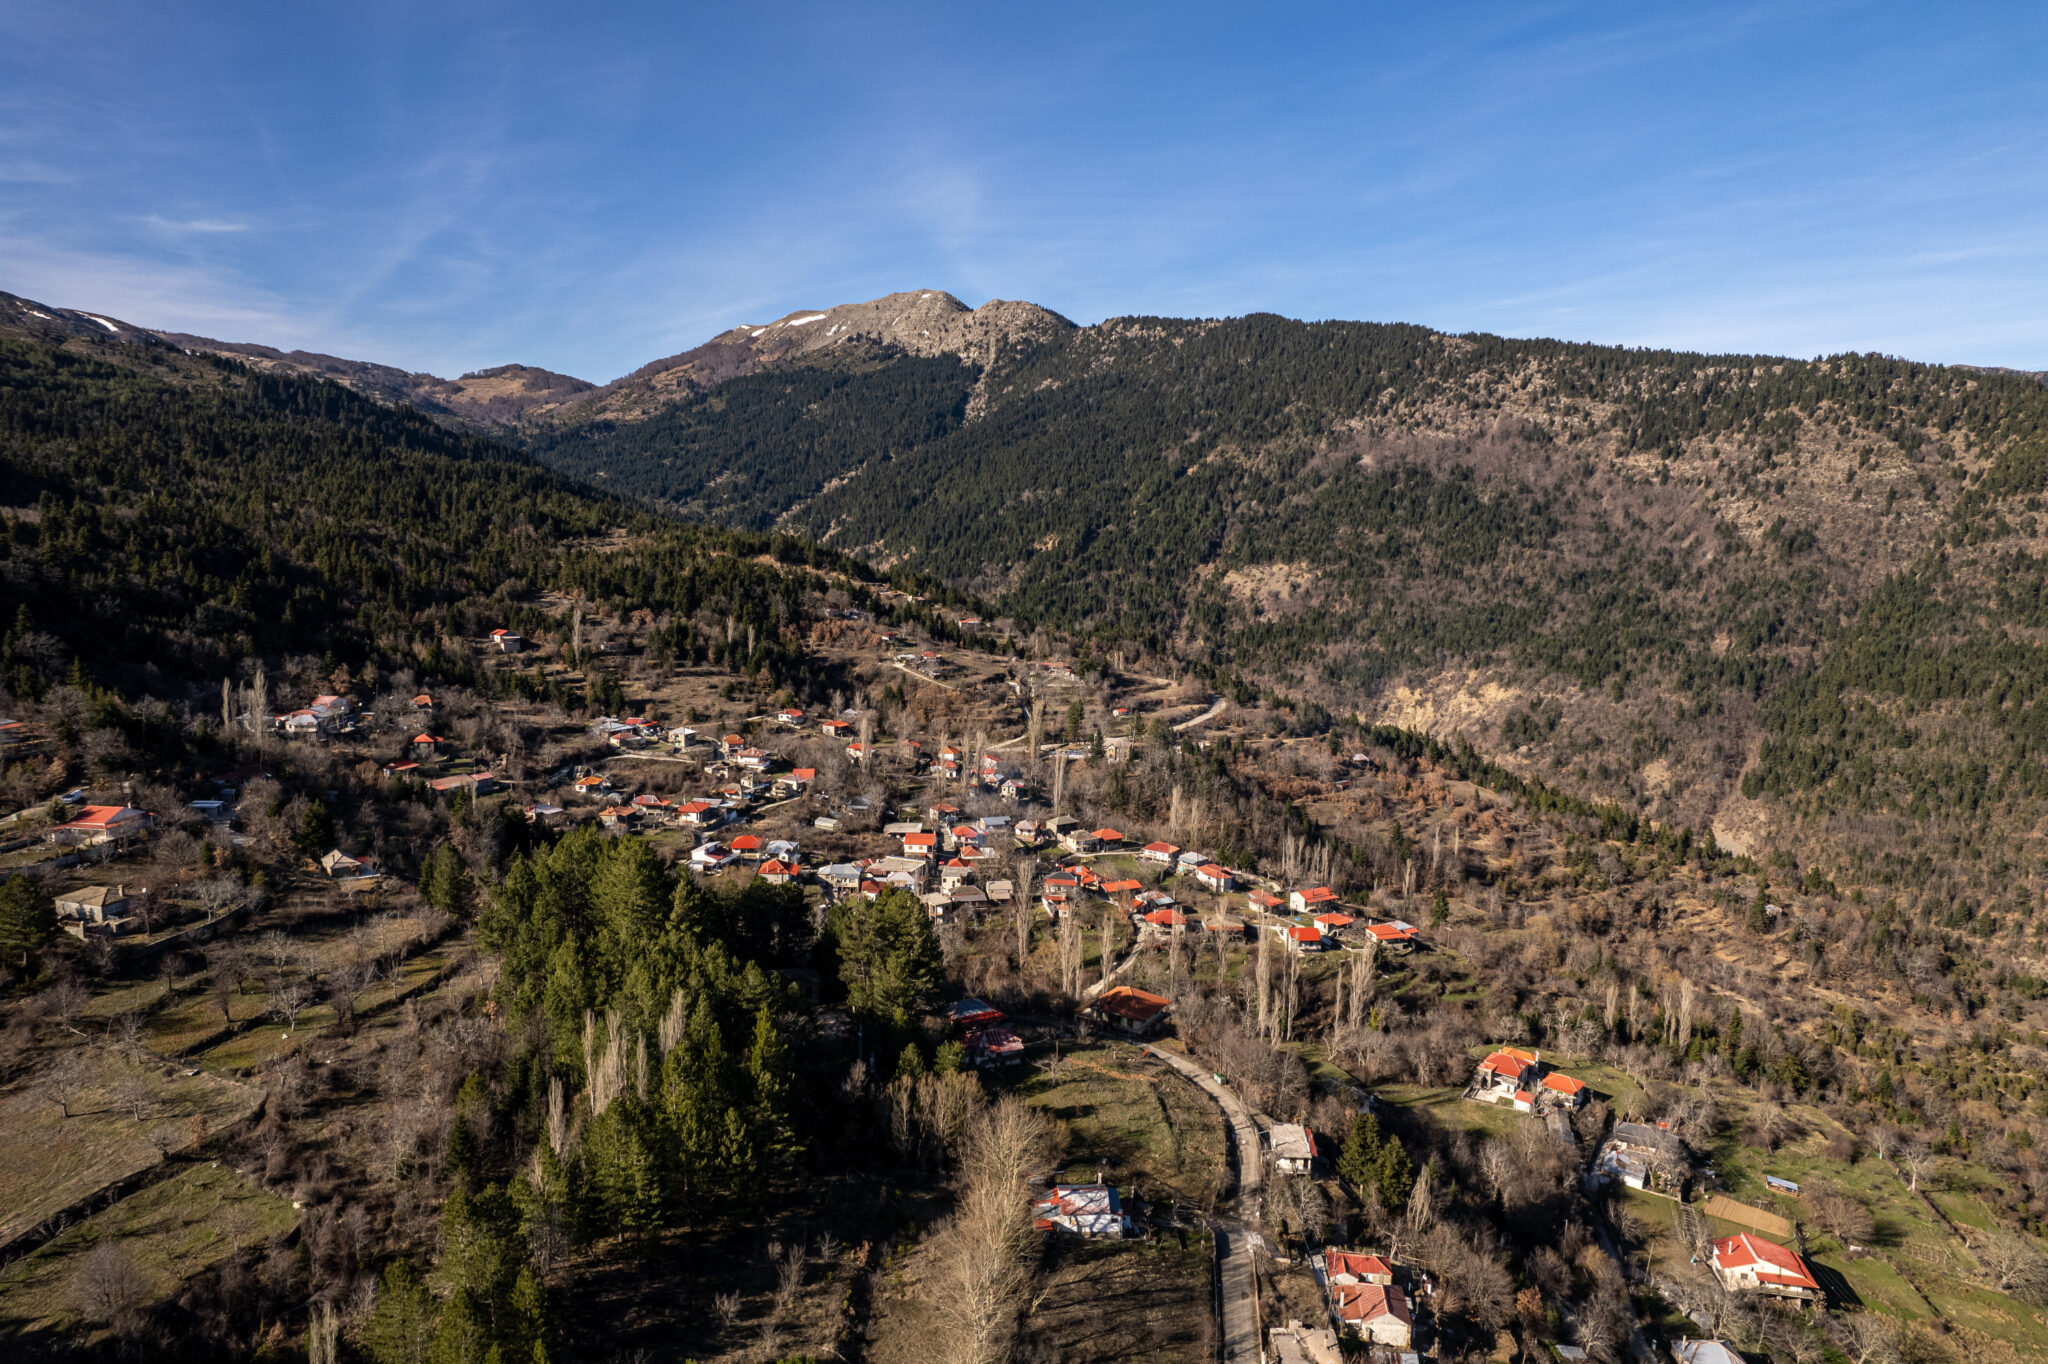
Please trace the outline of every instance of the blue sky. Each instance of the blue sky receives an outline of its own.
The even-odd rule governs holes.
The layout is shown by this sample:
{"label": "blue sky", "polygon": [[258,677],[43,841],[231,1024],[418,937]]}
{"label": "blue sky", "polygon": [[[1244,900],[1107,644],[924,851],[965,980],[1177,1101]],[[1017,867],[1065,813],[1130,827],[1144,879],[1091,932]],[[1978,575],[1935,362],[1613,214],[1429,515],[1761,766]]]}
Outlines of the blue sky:
{"label": "blue sky", "polygon": [[114,4],[12,0],[0,9],[0,289],[166,328],[315,349],[450,374],[515,359],[604,380],[738,323],[912,287],[1037,301],[1085,323],[1118,314],[1223,315],[1265,311],[1611,342],[1810,355],[1848,349],[2048,370],[2048,5],[2034,4],[1474,5],[831,5],[687,6]]}

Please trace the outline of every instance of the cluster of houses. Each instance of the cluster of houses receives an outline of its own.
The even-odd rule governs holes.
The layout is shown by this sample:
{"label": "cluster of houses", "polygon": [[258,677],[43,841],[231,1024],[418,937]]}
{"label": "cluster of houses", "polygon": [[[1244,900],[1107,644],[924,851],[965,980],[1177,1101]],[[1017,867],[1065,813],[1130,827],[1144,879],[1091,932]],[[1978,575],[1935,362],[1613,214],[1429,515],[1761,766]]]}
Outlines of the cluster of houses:
{"label": "cluster of houses", "polygon": [[1509,1047],[1493,1051],[1480,1062],[1464,1097],[1477,1102],[1494,1104],[1509,1103],[1520,1112],[1543,1113],[1576,1109],[1587,1100],[1586,1083],[1555,1070],[1541,1060],[1540,1052]]}

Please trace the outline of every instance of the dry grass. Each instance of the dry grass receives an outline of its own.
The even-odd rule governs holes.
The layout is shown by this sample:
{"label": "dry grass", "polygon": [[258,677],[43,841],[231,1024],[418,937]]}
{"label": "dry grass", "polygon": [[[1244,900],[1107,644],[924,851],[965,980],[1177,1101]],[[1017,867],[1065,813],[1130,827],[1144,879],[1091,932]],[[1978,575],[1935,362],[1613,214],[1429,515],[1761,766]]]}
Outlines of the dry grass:
{"label": "dry grass", "polygon": [[151,1300],[169,1295],[181,1282],[211,1267],[238,1249],[283,1236],[297,1224],[297,1214],[287,1201],[257,1190],[231,1168],[217,1162],[196,1163],[77,1224],[0,1273],[0,1322],[20,1331],[62,1330],[76,1325],[69,1284],[82,1255],[108,1239],[118,1243],[146,1279]]}
{"label": "dry grass", "polygon": [[[173,1151],[186,1149],[201,1132],[194,1119],[203,1117],[205,1134],[213,1134],[248,1119],[262,1102],[256,1089],[207,1074],[186,1075],[172,1068],[129,1060],[105,1047],[79,1047],[57,1057],[42,1075],[0,1097],[0,1225],[0,1241],[11,1239],[99,1190],[150,1168],[161,1160],[150,1135],[163,1128]],[[55,1077],[67,1066],[76,1068],[75,1088],[70,1092],[70,1118],[53,1101]],[[148,1096],[138,1122],[125,1092],[130,1084],[144,1085]]]}

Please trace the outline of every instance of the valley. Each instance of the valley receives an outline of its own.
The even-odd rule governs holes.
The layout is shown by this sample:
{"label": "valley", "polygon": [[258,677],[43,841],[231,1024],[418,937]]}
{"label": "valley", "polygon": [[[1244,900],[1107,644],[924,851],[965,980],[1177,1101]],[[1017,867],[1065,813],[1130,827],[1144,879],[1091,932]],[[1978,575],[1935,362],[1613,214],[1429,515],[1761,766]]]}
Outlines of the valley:
{"label": "valley", "polygon": [[[21,1358],[903,1360],[938,1357],[1187,1361],[1407,1344],[1438,1360],[1531,1357],[1563,1345],[1617,1361],[1706,1336],[1772,1359],[2026,1359],[2048,1352],[2041,802],[2035,588],[2044,396],[2037,381],[1883,360],[1682,356],[1265,318],[1072,325],[1030,305],[963,306],[929,290],[745,329],[605,387],[528,370],[483,376],[523,392],[479,416],[427,382],[301,354],[232,349],[16,299],[0,323],[0,467],[6,555],[0,1142],[16,1197],[0,1234],[0,1331]],[[1751,1237],[1811,1279],[1745,1285]],[[1245,1111],[1250,1142],[1192,1070]]]}

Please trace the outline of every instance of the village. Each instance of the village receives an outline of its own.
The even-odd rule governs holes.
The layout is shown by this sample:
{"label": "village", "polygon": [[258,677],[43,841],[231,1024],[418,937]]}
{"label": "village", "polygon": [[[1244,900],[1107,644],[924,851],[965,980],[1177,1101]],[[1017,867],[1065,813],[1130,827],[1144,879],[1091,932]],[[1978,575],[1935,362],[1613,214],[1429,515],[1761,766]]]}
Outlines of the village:
{"label": "village", "polygon": [[[1070,661],[1023,659],[995,627],[962,617],[981,648],[939,647],[832,607],[827,641],[865,702],[824,708],[746,689],[715,669],[655,681],[623,642],[590,649],[643,703],[507,740],[491,716],[533,710],[464,691],[312,692],[300,706],[230,715],[252,735],[247,760],[174,809],[62,796],[6,854],[50,883],[62,927],[116,972],[123,953],[157,961],[275,914],[262,898],[202,878],[173,892],[161,864],[167,841],[229,852],[247,843],[279,769],[311,753],[375,786],[557,832],[578,828],[646,841],[669,864],[708,885],[791,887],[819,922],[836,906],[898,891],[915,897],[947,952],[950,997],[936,1023],[966,1069],[1045,1103],[1085,1134],[1098,1102],[1066,1106],[1065,1093],[1181,1089],[1167,1132],[1184,1158],[1194,1125],[1210,1126],[1207,1165],[1163,1170],[1157,1152],[1092,1135],[1095,1166],[1047,1172],[1029,1210],[1054,1262],[1103,1270],[1094,1247],[1199,1237],[1156,1337],[1232,1360],[1440,1359],[1444,1310],[1470,1324],[1477,1271],[1446,1249],[1426,1191],[1387,1208],[1346,1144],[1367,1120],[1407,1132],[1432,1123],[1477,1166],[1518,1161],[1628,1226],[1646,1254],[1613,1251],[1610,1272],[1662,1302],[1673,1358],[1703,1364],[1742,1357],[1712,1329],[1766,1330],[1727,1304],[1759,1299],[1821,1309],[1853,1300],[1847,1277],[1806,1258],[1797,1182],[1756,1195],[1653,1085],[1578,1043],[1533,1047],[1510,1011],[1425,1058],[1419,1041],[1434,1001],[1489,989],[1477,957],[1489,927],[1511,922],[1500,894],[1436,869],[1527,865],[1545,836],[1498,795],[1408,758],[1289,735],[1276,713],[1165,678],[1087,679]],[[1134,820],[1112,809],[1120,770],[1179,753],[1192,765],[1228,753],[1278,774],[1267,779],[1311,818],[1391,817],[1398,858],[1365,876],[1293,845],[1246,866],[1221,820],[1176,786],[1165,819]],[[388,866],[389,849],[318,836],[320,819],[298,819],[299,871],[273,898],[312,897],[385,914],[431,897],[432,868]],[[500,628],[474,642],[481,671],[569,673],[563,650]],[[1576,1360],[1590,1324],[1528,1318],[1522,1327]],[[915,1329],[883,1293],[873,1308],[872,1339]],[[412,946],[438,990],[451,938]],[[245,1077],[296,1053],[296,1045],[236,1054]],[[817,1016],[822,1037],[846,1037],[829,1001]],[[1399,1060],[1398,1017],[1416,1040],[1412,1061]],[[1243,1000],[1236,1024],[1218,1014],[1220,999]],[[1489,1175],[1506,1200],[1516,1175]],[[1262,1039],[1258,1061],[1233,1035]]]}

